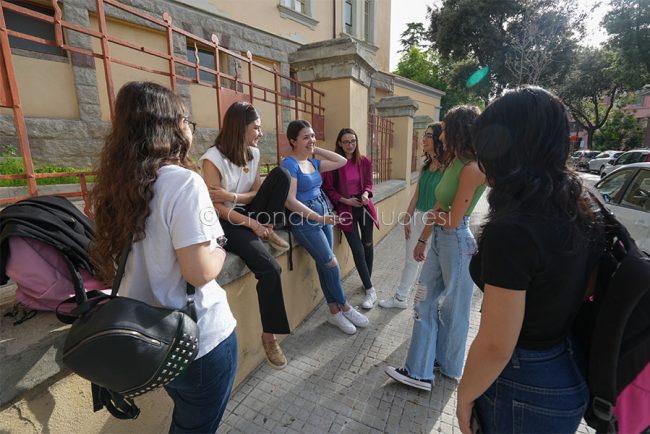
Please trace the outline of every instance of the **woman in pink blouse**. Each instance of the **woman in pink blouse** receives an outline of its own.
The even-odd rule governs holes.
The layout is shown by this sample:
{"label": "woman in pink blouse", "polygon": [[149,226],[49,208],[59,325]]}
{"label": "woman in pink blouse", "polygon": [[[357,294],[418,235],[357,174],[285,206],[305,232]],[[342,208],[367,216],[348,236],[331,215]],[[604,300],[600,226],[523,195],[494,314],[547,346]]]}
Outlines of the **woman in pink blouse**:
{"label": "woman in pink blouse", "polygon": [[379,228],[375,207],[371,199],[372,195],[372,162],[366,157],[361,155],[358,148],[358,139],[355,131],[349,128],[344,128],[339,132],[336,142],[335,152],[343,156],[348,160],[345,166],[335,171],[323,173],[323,188],[333,203],[334,207],[341,219],[339,226],[343,232],[351,248],[355,264],[366,292],[362,307],[370,310],[377,299],[376,292],[371,281],[373,258],[373,224]]}

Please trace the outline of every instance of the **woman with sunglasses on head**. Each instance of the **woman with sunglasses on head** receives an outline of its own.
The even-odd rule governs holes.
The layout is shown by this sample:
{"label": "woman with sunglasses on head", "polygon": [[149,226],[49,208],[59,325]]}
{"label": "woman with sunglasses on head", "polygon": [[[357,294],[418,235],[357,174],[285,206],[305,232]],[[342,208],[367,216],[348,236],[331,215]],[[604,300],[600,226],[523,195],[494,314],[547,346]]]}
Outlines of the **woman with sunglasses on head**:
{"label": "woman with sunglasses on head", "polygon": [[221,247],[223,232],[214,212],[207,188],[200,176],[193,171],[188,155],[193,136],[186,108],[178,96],[163,86],[148,82],[132,82],[124,85],[117,94],[112,128],[101,153],[96,183],[92,196],[97,238],[91,248],[91,254],[104,280],[111,281],[124,248],[132,243],[119,293],[155,306],[180,309],[186,305],[186,284],[190,283],[196,290],[194,297],[199,333],[199,351],[195,360],[177,377],[164,387],[174,403],[170,433],[215,433],[223,415],[236,373],[238,350],[234,331],[236,322],[230,310],[225,292],[215,281],[227,256]]}
{"label": "woman with sunglasses on head", "polygon": [[[478,107],[470,106],[457,106],[448,111],[441,124],[442,128],[440,138],[444,146],[445,164],[444,172],[435,192],[437,202],[433,209],[427,212],[425,227],[419,235],[413,254],[415,259],[424,262],[415,299],[414,311],[415,319],[407,357],[403,368],[386,367],[386,373],[392,378],[408,386],[430,391],[434,380],[434,365],[438,366],[444,376],[458,380],[462,374],[469,323],[473,284],[469,272],[469,262],[476,249],[476,244],[469,227],[470,215],[485,189],[485,177],[478,167],[471,139],[471,128],[479,113]],[[425,251],[430,237],[431,241],[430,247]]]}
{"label": "woman with sunglasses on head", "polygon": [[281,249],[288,248],[288,244],[273,232],[274,225],[284,223],[284,205],[289,190],[290,180],[287,171],[276,166],[261,182],[260,169],[260,149],[256,146],[263,135],[259,114],[252,105],[246,102],[235,102],[225,113],[221,129],[212,147],[201,157],[204,179],[209,188],[213,202],[228,241],[226,250],[239,256],[254,274],[258,282],[256,288],[263,332],[261,339],[268,363],[275,369],[283,369],[288,362],[278,343],[275,334],[290,334],[290,329],[283,298],[280,266],[260,240],[265,239],[275,247]]}
{"label": "woman with sunglasses on head", "polygon": [[[409,294],[419,275],[421,262],[415,260],[413,252],[418,242],[418,236],[424,228],[425,224],[424,218],[426,212],[433,208],[436,202],[435,190],[442,176],[443,145],[439,138],[442,131],[440,122],[428,126],[422,138],[422,146],[425,158],[418,181],[418,183],[402,221],[406,243],[405,262],[399,285],[392,297],[380,301],[379,306],[386,308],[397,308],[406,309]],[[430,244],[428,239],[425,248]]]}
{"label": "woman with sunglasses on head", "polygon": [[379,228],[375,206],[372,201],[372,164],[370,160],[359,152],[357,135],[351,128],[344,128],[339,132],[336,142],[335,153],[345,157],[347,161],[346,165],[339,169],[323,173],[323,189],[331,200],[340,219],[339,226],[346,238],[353,254],[355,265],[360,276],[365,290],[365,297],[361,307],[371,310],[377,298],[375,289],[371,281],[374,251],[373,240],[373,224]]}
{"label": "woman with sunglasses on head", "polygon": [[479,163],[491,188],[488,198],[490,210],[480,238],[478,252],[471,261],[470,270],[475,283],[484,291],[479,331],[469,351],[466,367],[458,389],[457,414],[461,432],[470,433],[470,420],[473,409],[483,433],[575,433],[590,399],[580,349],[571,338],[572,323],[583,301],[590,274],[601,253],[603,221],[593,213],[579,177],[567,167],[570,131],[568,111],[558,98],[540,87],[524,87],[506,93],[492,102],[474,124],[473,137]]}
{"label": "woman with sunglasses on head", "polygon": [[291,184],[286,204],[287,208],[291,211],[290,218],[291,229],[296,238],[314,259],[322,290],[330,311],[328,322],[348,334],[356,334],[356,327],[367,327],[368,318],[350,306],[346,298],[340,278],[340,269],[333,251],[333,236],[332,225],[339,222],[338,216],[331,214],[321,190],[322,181],[321,173],[339,169],[347,163],[346,158],[336,153],[315,146],[316,141],[315,134],[309,122],[302,120],[294,120],[287,126],[287,137],[292,150],[282,162],[282,166],[288,170],[291,176]]}

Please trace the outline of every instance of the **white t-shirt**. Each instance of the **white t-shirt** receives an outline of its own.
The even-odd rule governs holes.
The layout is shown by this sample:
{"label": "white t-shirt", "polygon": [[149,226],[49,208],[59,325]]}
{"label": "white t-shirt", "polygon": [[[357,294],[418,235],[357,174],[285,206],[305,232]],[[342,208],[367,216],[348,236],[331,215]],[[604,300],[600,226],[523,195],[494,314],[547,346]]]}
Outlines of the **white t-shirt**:
{"label": "white t-shirt", "polygon": [[[145,225],[145,238],[133,244],[126,264],[124,276],[118,294],[156,306],[180,309],[186,305],[186,282],[182,277],[175,250],[208,241],[216,249],[216,239],[224,234],[215,212],[206,186],[202,178],[194,172],[176,165],[160,167],[158,178],[153,187],[154,195],[149,205],[150,213]],[[236,321],[231,312],[225,292],[214,280],[196,289],[195,303],[200,335],[198,358],[206,354],[229,336],[236,326]]]}
{"label": "white t-shirt", "polygon": [[[207,159],[215,165],[219,171],[221,176],[221,187],[227,191],[233,193],[246,193],[250,191],[256,179],[258,173],[260,157],[260,150],[256,147],[249,147],[254,158],[243,167],[240,167],[234,164],[223,155],[217,148],[212,146],[200,157],[200,161]],[[231,202],[224,202],[224,206],[231,207],[235,205]]]}

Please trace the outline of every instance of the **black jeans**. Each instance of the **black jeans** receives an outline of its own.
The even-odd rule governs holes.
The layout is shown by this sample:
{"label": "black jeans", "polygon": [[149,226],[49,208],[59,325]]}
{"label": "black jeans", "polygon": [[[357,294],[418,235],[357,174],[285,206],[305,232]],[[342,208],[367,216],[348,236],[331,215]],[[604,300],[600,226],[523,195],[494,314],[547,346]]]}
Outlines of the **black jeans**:
{"label": "black jeans", "polygon": [[[220,219],[225,235],[228,240],[225,247],[226,251],[236,254],[241,258],[254,274],[258,282],[256,287],[263,331],[267,333],[282,334],[290,334],[290,329],[283,298],[281,279],[281,267],[265,247],[262,242],[251,229],[241,225],[234,225],[224,219]],[[280,219],[284,217],[284,207],[290,184],[290,176],[286,169],[276,168],[269,173],[252,202],[241,211],[263,224],[280,224]]]}
{"label": "black jeans", "polygon": [[352,207],[352,230],[348,232],[343,231],[345,236],[352,251],[354,262],[363,284],[366,290],[373,287],[371,280],[374,253],[373,240],[373,228],[374,222],[368,210],[364,207]]}

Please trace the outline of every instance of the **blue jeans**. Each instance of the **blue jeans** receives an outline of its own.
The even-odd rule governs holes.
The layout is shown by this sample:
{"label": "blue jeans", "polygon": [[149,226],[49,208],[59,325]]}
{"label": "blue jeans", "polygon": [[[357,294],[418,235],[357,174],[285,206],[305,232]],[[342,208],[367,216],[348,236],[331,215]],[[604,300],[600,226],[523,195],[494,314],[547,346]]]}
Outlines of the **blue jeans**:
{"label": "blue jeans", "polygon": [[[331,225],[324,225],[308,219],[292,214],[290,219],[292,232],[300,244],[305,248],[315,261],[321,287],[325,298],[328,304],[346,305],[347,301],[340,278],[340,268],[336,260],[334,266],[328,266],[335,258],[333,250],[333,231]],[[326,214],[329,210],[323,198],[320,196],[315,199],[306,202],[305,205],[320,215]]]}
{"label": "blue jeans", "polygon": [[464,217],[463,221],[456,229],[446,229],[436,225],[433,230],[431,242],[420,276],[420,281],[415,297],[414,314],[415,318],[411,340],[405,365],[409,375],[419,379],[434,380],[434,361],[439,363],[442,373],[450,377],[458,378],[462,376],[470,317],[473,284],[469,272],[469,262],[476,249],[476,243],[469,229],[469,217]]}
{"label": "blue jeans", "polygon": [[574,433],[578,427],[589,401],[589,392],[586,384],[581,354],[573,347],[571,341],[567,340],[547,350],[527,350],[516,348],[510,361],[495,382],[475,402],[475,409],[479,422],[484,433]]}
{"label": "blue jeans", "polygon": [[230,336],[209,352],[189,365],[186,371],[164,387],[166,391],[172,399],[174,404],[170,433],[215,433],[225,410],[232,388],[237,368],[238,347],[235,331]]}

